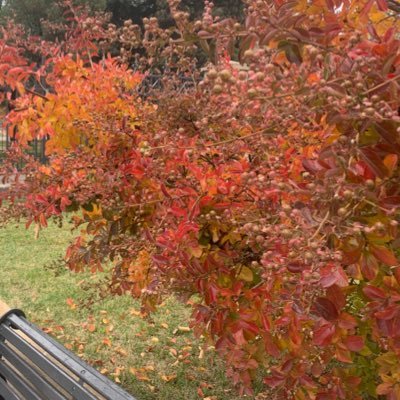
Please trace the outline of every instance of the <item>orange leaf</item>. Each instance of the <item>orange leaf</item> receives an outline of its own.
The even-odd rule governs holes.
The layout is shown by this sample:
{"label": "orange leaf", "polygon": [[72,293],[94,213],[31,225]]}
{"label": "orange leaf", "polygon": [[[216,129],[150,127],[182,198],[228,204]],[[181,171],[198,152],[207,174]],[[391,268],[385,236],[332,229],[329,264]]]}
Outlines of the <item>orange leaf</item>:
{"label": "orange leaf", "polygon": [[161,375],[161,379],[166,382],[168,383],[169,382],[174,381],[177,377],[176,373],[171,375]]}
{"label": "orange leaf", "polygon": [[69,306],[71,310],[75,310],[77,307],[77,306],[72,298],[67,298],[66,302],[68,306]]}

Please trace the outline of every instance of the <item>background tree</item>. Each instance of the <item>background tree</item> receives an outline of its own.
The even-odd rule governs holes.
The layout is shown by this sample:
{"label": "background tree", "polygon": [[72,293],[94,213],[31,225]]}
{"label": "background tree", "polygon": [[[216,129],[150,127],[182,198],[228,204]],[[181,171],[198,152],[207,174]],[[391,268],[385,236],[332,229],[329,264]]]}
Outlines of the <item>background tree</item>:
{"label": "background tree", "polygon": [[[11,18],[16,22],[20,24],[30,33],[33,35],[45,36],[43,29],[42,22],[44,20],[55,23],[55,22],[62,21],[64,8],[60,5],[61,2],[50,0],[6,0],[1,9],[1,18]],[[79,5],[87,5],[91,10],[96,11],[104,10],[106,5],[106,0],[78,0],[73,3]]]}

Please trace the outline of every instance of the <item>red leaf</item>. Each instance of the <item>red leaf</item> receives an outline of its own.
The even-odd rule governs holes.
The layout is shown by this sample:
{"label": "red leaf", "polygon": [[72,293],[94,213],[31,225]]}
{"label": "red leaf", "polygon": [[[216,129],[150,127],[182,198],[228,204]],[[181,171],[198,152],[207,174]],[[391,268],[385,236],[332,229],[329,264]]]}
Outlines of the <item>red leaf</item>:
{"label": "red leaf", "polygon": [[167,257],[160,255],[153,255],[152,257],[153,261],[154,261],[158,264],[164,264],[162,265],[168,264],[169,260]]}
{"label": "red leaf", "polygon": [[263,326],[264,330],[267,332],[269,332],[271,328],[270,323],[267,316],[263,314],[261,315],[261,319]]}
{"label": "red leaf", "polygon": [[235,341],[238,346],[242,346],[246,344],[247,342],[244,336],[243,331],[244,330],[240,329],[234,333],[232,333],[232,335],[235,340]]}
{"label": "red leaf", "polygon": [[166,197],[171,198],[171,196],[168,191],[165,185],[164,184],[160,184],[162,185],[160,186],[161,190]]}
{"label": "red leaf", "polygon": [[396,267],[398,268],[393,269],[393,272],[395,277],[398,284],[400,285],[400,267]]}
{"label": "red leaf", "polygon": [[385,264],[391,266],[395,266],[399,264],[398,261],[395,256],[391,250],[384,246],[378,245],[372,245],[371,243],[370,247],[371,253],[379,260]]}
{"label": "red leaf", "polygon": [[389,196],[380,200],[380,203],[386,208],[392,208],[399,207],[400,205],[400,196]]}
{"label": "red leaf", "polygon": [[299,263],[292,263],[287,266],[288,271],[294,273],[301,273],[303,271],[304,267],[305,266]]}
{"label": "red leaf", "polygon": [[331,12],[334,12],[335,8],[335,5],[333,1],[331,0],[325,0],[325,2],[328,8]]}
{"label": "red leaf", "polygon": [[332,324],[325,324],[315,331],[314,332],[313,342],[317,345],[323,347],[328,345],[331,344],[333,336],[335,332],[335,326]]}
{"label": "red leaf", "polygon": [[48,226],[47,221],[47,220],[44,214],[42,214],[44,213],[40,214],[39,219],[40,224],[42,227],[46,227]]}
{"label": "red leaf", "polygon": [[218,294],[218,290],[216,286],[212,285],[210,285],[208,289],[209,304],[210,303],[215,303],[217,299]]}
{"label": "red leaf", "polygon": [[387,11],[388,9],[388,5],[386,0],[377,0],[377,4],[380,11]]}
{"label": "red leaf", "polygon": [[383,162],[379,157],[377,153],[374,149],[370,147],[368,147],[360,149],[360,153],[362,157],[368,166],[375,174],[377,176],[382,179],[390,175],[388,169]]}
{"label": "red leaf", "polygon": [[341,346],[336,348],[335,355],[337,359],[338,360],[345,363],[352,363],[353,359],[352,361],[351,353],[349,350]]}
{"label": "red leaf", "polygon": [[336,285],[333,285],[327,289],[326,296],[335,306],[338,311],[340,312],[340,311],[346,304],[346,297],[344,293],[343,289]]}
{"label": "red leaf", "polygon": [[397,128],[397,124],[392,121],[384,121],[386,122],[382,122],[379,124],[375,125],[375,127],[380,136],[391,146],[391,151],[393,151],[397,154],[400,155],[400,146],[397,140],[398,138]]}
{"label": "red leaf", "polygon": [[400,306],[396,304],[392,304],[384,309],[384,310],[376,312],[374,315],[377,319],[386,320],[390,320],[394,318],[400,311]]}
{"label": "red leaf", "polygon": [[365,5],[361,11],[360,16],[360,17],[364,17],[367,16],[371,9],[373,5],[374,1],[375,0],[369,0]]}
{"label": "red leaf", "polygon": [[376,259],[371,253],[365,252],[364,252],[361,259],[361,270],[363,275],[366,279],[371,280],[375,279],[379,269],[378,263]]}
{"label": "red leaf", "polygon": [[333,265],[329,265],[321,270],[321,276],[320,283],[323,288],[327,288],[335,284],[340,287],[344,287],[348,286],[348,278],[344,270],[340,267],[339,267]]}
{"label": "red leaf", "polygon": [[274,371],[272,376],[264,378],[264,383],[273,388],[280,386],[284,383],[286,379],[285,375],[279,372],[275,371]]}
{"label": "red leaf", "polygon": [[257,334],[259,333],[259,328],[254,323],[248,322],[241,320],[239,323],[240,326],[246,331],[250,333]]}
{"label": "red leaf", "polygon": [[307,160],[307,159],[302,161],[303,166],[306,171],[312,173],[312,174],[316,174],[324,169],[320,164],[318,161],[312,160]]}
{"label": "red leaf", "polygon": [[342,312],[340,315],[338,322],[338,326],[343,329],[349,330],[354,328],[357,327],[357,322],[355,318],[351,315],[345,312]]}
{"label": "red leaf", "polygon": [[336,307],[333,302],[331,302],[328,298],[318,297],[314,303],[314,307],[318,315],[322,316],[325,320],[332,321],[333,321],[337,319],[339,315],[339,313]]}
{"label": "red leaf", "polygon": [[377,287],[373,286],[367,286],[362,289],[365,296],[372,300],[379,300],[386,299],[386,295],[385,292],[381,289]]}
{"label": "red leaf", "polygon": [[335,400],[337,399],[336,395],[335,395],[331,393],[319,393],[316,398],[316,400]]}
{"label": "red leaf", "polygon": [[331,274],[326,274],[321,277],[320,282],[320,283],[323,288],[327,288],[335,284],[337,280],[337,278],[334,273],[329,273]]}
{"label": "red leaf", "polygon": [[377,386],[376,391],[377,394],[380,395],[385,395],[389,394],[392,390],[393,388],[393,384],[390,382],[385,382],[387,383],[383,383]]}
{"label": "red leaf", "polygon": [[280,356],[281,352],[277,345],[276,345],[272,336],[268,333],[266,334],[264,334],[264,340],[266,352],[271,356],[276,358]]}
{"label": "red leaf", "polygon": [[344,343],[349,350],[355,352],[357,352],[361,350],[364,346],[364,341],[362,337],[360,336],[347,336],[344,341]]}

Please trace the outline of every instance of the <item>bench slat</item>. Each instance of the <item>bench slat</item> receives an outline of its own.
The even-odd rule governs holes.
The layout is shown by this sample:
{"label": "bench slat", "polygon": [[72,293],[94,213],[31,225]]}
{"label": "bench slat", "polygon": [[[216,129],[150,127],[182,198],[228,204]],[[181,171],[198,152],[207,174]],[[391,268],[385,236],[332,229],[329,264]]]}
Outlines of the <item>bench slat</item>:
{"label": "bench slat", "polygon": [[57,391],[42,377],[30,366],[20,357],[16,353],[12,351],[2,342],[0,342],[0,352],[4,358],[10,362],[21,374],[25,379],[28,382],[32,383],[37,389],[43,397],[43,399],[54,400],[65,400],[65,398]]}
{"label": "bench slat", "polygon": [[24,382],[18,374],[10,368],[7,367],[4,363],[0,362],[0,373],[7,381],[9,383],[16,388],[21,395],[26,399],[33,400],[42,400],[34,390]]}
{"label": "bench slat", "polygon": [[0,378],[0,400],[22,400],[18,397],[12,392],[11,391],[3,379]]}
{"label": "bench slat", "polygon": [[[77,400],[96,400],[96,397],[91,394],[88,390],[79,385],[79,382],[73,378],[55,364],[48,360],[45,355],[41,353],[17,334],[10,327],[3,324],[0,328],[0,336],[2,336],[15,347],[30,359],[39,368],[48,376],[69,393]],[[78,375],[76,379],[79,379]]]}
{"label": "bench slat", "polygon": [[[7,320],[11,322],[13,328],[16,327],[42,348],[48,353],[62,364],[69,370],[75,374],[96,391],[100,393],[108,400],[137,400],[131,396],[107,378],[85,363],[74,354],[66,349],[60,344],[44,333],[38,328],[21,317],[12,314],[8,316]],[[50,400],[56,400],[56,398],[52,399]]]}

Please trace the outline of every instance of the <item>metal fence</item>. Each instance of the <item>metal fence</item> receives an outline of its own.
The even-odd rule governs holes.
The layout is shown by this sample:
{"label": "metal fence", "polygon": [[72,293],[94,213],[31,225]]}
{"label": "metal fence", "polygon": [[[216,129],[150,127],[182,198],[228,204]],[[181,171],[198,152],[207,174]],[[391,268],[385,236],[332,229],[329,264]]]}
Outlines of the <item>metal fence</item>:
{"label": "metal fence", "polygon": [[[0,121],[0,163],[4,159],[7,151],[15,140],[13,132],[11,133],[7,125],[3,125]],[[45,163],[47,160],[45,150],[46,142],[46,138],[41,139],[35,139],[29,142],[28,145],[27,153],[31,155],[42,163]]]}
{"label": "metal fence", "polygon": [[[165,87],[165,81],[166,77],[162,75],[148,74],[144,78],[139,86],[138,91],[139,95],[145,98],[154,90],[163,90]],[[185,76],[179,76],[172,86],[173,86],[177,93],[182,93],[194,87],[197,82],[194,78]],[[170,80],[167,81],[171,84]]]}

